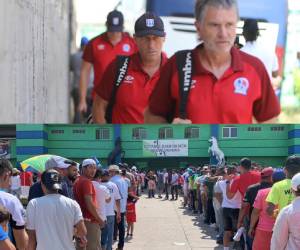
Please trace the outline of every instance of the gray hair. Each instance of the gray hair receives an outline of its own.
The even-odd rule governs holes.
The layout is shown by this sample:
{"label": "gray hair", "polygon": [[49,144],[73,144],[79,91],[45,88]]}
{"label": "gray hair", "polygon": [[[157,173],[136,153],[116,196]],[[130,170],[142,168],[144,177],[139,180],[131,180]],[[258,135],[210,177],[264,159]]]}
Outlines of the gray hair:
{"label": "gray hair", "polygon": [[203,19],[205,10],[207,6],[220,7],[227,9],[234,7],[235,8],[237,12],[237,16],[239,16],[239,14],[237,0],[196,0],[195,9],[195,17],[197,21],[202,21]]}

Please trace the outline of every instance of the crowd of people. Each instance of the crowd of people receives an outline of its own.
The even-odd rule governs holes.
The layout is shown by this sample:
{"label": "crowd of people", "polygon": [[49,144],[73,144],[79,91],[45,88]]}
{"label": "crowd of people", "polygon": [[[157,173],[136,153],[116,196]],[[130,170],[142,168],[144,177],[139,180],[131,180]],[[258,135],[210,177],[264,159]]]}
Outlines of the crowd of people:
{"label": "crowd of people", "polygon": [[[139,17],[135,22],[133,38],[124,31],[124,18],[122,13],[116,10],[108,14],[106,23],[107,31],[87,42],[84,38],[80,51],[76,54],[77,62],[82,55],[82,63],[77,63],[77,72],[72,68],[74,75],[79,72],[74,88],[77,94],[74,100],[76,107],[76,119],[78,123],[78,113],[85,113],[92,108],[92,122],[101,124],[108,123],[132,124],[137,123],[161,123],[172,122],[176,124],[203,123],[252,123],[254,117],[257,122],[275,121],[280,112],[280,106],[271,83],[272,77],[278,76],[278,60],[274,51],[270,54],[268,49],[262,48],[257,40],[259,34],[257,20],[246,20],[243,33],[247,43],[241,50],[235,46],[237,23],[239,19],[237,0],[197,0],[195,4],[195,26],[200,43],[192,50],[178,52],[168,59],[163,50],[164,41],[167,35],[162,19],[154,13],[148,12]],[[90,76],[92,69],[94,73],[93,86],[90,85],[91,80]],[[92,94],[87,93],[90,88]]]}
{"label": "crowd of people", "polygon": [[0,250],[17,249],[31,250],[64,249],[111,250],[114,240],[118,240],[117,250],[124,249],[125,239],[133,237],[135,223],[137,219],[135,204],[143,192],[151,199],[177,200],[182,196],[183,207],[189,210],[203,222],[216,230],[217,244],[223,244],[225,250],[229,250],[233,243],[233,249],[274,250],[295,250],[300,249],[299,235],[300,219],[299,199],[300,195],[300,157],[294,156],[288,157],[283,169],[261,166],[244,157],[239,163],[234,163],[223,166],[197,166],[189,165],[184,169],[176,170],[167,169],[159,170],[139,171],[136,166],[130,166],[125,163],[110,166],[106,169],[98,168],[94,159],[84,159],[79,167],[74,162],[58,156],[52,156],[45,164],[45,171],[36,178],[26,174],[28,180],[36,179],[29,188],[28,203],[20,203],[21,194],[16,190],[16,174],[20,174],[7,159],[0,159]]}
{"label": "crowd of people", "polygon": [[[114,242],[118,238],[118,245],[116,249],[120,250],[124,248],[125,238],[133,238],[134,226],[136,218],[135,204],[138,200],[137,192],[137,181],[136,168],[129,169],[128,164],[111,165],[106,169],[98,168],[94,159],[85,159],[79,166],[74,162],[58,156],[54,156],[45,162],[45,171],[39,175],[35,182],[30,185],[26,204],[21,202],[22,195],[11,185],[17,171],[7,159],[0,159],[0,250],[16,249],[23,250],[45,250],[49,249],[64,250],[68,249],[111,250]],[[33,179],[31,174],[28,179]]]}
{"label": "crowd of people", "polygon": [[300,225],[298,219],[300,215],[299,204],[300,178],[300,157],[296,156],[289,156],[283,169],[277,169],[270,167],[263,167],[246,158],[241,159],[239,164],[234,163],[223,167],[216,168],[211,166],[195,167],[189,166],[182,175],[183,179],[183,206],[191,210],[201,218],[203,218],[203,222],[218,231],[217,239],[217,243],[223,245],[225,250],[229,250],[232,245],[231,242],[234,241],[233,249],[264,250],[284,250],[282,249],[293,250],[300,249],[299,233]]}

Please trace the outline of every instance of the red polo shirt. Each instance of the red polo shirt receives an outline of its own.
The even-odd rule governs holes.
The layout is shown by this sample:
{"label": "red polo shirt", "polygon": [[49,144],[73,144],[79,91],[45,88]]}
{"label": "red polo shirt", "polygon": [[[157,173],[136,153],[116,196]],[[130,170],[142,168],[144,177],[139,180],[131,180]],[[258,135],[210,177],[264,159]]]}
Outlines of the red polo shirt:
{"label": "red polo shirt", "polygon": [[83,218],[91,221],[92,222],[96,222],[96,218],[90,213],[86,205],[85,199],[85,195],[90,195],[92,196],[92,200],[95,205],[96,208],[97,204],[96,199],[96,194],[92,181],[83,176],[80,176],[75,182],[73,187],[74,197],[80,206],[81,210],[82,210]]}
{"label": "red polo shirt", "polygon": [[[217,79],[214,75],[203,67],[199,59],[199,51],[203,47],[200,45],[192,51],[193,68],[192,83],[188,98],[187,107],[187,118],[194,123],[213,123],[218,124],[223,123],[252,123],[253,115],[259,123],[277,116],[280,112],[280,106],[271,84],[268,74],[262,62],[258,59],[234,48],[231,49],[232,61],[231,65],[221,78]],[[179,93],[178,74],[175,55],[173,56],[161,70],[161,76],[149,100],[149,110],[155,115],[166,117],[170,116],[175,117],[179,117]]]}
{"label": "red polo shirt", "polygon": [[[130,61],[126,75],[118,90],[116,97],[116,102],[113,109],[112,119],[112,123],[123,124],[140,124],[144,123],[144,110],[148,105],[149,97],[153,90],[160,75],[159,69],[151,78],[149,76],[142,68],[140,56],[136,53],[130,57]],[[105,100],[109,101],[111,96],[113,87],[115,83],[117,69],[116,68],[116,60],[114,60],[107,68],[102,79],[101,84],[97,86],[95,90],[98,95]],[[167,59],[164,53],[162,55],[162,61],[161,65],[164,65]]]}
{"label": "red polo shirt", "polygon": [[234,179],[230,186],[230,192],[235,193],[238,191],[241,193],[243,199],[244,197],[244,195],[249,186],[255,184],[260,183],[261,179],[261,173],[259,172],[254,171],[250,171],[248,172],[240,175],[234,178]]}
{"label": "red polo shirt", "polygon": [[[123,33],[121,41],[117,45],[113,46],[108,39],[106,33],[103,33],[90,41],[87,45],[82,56],[83,60],[93,64],[94,72],[94,89],[101,81],[104,72],[107,66],[114,60],[117,55],[130,55],[136,52],[137,48],[135,43],[133,39],[127,33]],[[95,91],[93,90],[92,96],[94,97]]]}

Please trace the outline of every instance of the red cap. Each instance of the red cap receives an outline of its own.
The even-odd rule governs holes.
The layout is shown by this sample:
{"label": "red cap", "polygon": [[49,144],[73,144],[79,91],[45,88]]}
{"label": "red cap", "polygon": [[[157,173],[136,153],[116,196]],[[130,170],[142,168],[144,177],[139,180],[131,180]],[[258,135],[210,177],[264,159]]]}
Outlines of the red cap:
{"label": "red cap", "polygon": [[272,175],[274,171],[272,167],[266,167],[268,168],[264,168],[261,172],[261,177],[267,177],[272,176]]}

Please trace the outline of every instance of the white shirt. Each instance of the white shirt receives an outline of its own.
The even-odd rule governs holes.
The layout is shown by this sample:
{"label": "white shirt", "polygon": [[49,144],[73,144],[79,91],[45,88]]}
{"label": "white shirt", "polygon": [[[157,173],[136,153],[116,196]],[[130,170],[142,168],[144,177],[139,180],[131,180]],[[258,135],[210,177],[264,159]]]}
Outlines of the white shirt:
{"label": "white shirt", "polygon": [[110,202],[108,203],[106,203],[106,216],[114,216],[115,214],[114,210],[115,212],[116,201],[121,199],[120,193],[118,188],[116,184],[110,181],[108,182],[101,182],[101,185],[105,186],[109,191],[111,198]]}
{"label": "white shirt", "polygon": [[95,181],[92,181],[93,185],[95,189],[96,195],[97,209],[96,209],[99,216],[103,221],[106,221],[106,215],[107,217],[106,210],[106,200],[107,200],[111,197],[109,191],[106,187]]}
{"label": "white shirt", "polygon": [[273,229],[273,233],[271,241],[271,250],[300,250],[300,197],[297,197],[292,203],[281,210],[277,218]]}
{"label": "white shirt", "polygon": [[7,209],[12,216],[12,218],[16,223],[17,226],[23,226],[25,225],[26,213],[25,208],[24,210],[23,206],[20,201],[17,197],[11,194],[7,193],[3,191],[0,191],[0,205],[1,205]]}
{"label": "white shirt", "polygon": [[274,50],[272,53],[272,51],[264,46],[262,46],[259,42],[255,41],[253,42],[246,42],[245,46],[241,48],[241,52],[242,51],[258,58],[262,61],[270,77],[271,80],[272,76],[272,72],[274,71],[277,71],[279,69],[278,60],[278,59]]}
{"label": "white shirt", "polygon": [[17,190],[21,188],[21,182],[20,175],[15,175],[17,176],[11,176],[11,190]]}
{"label": "white shirt", "polygon": [[228,208],[239,209],[241,208],[242,197],[239,191],[237,192],[236,193],[232,199],[228,199],[226,193],[226,189],[227,185],[225,180],[221,180],[223,181],[218,181],[216,185],[218,185],[216,188],[216,190],[221,189],[222,193],[222,202],[221,206],[224,208]]}
{"label": "white shirt", "polygon": [[59,194],[48,194],[48,195],[31,200],[27,207],[27,229],[31,230],[35,230],[37,242],[37,250],[74,250],[75,248],[73,241],[74,226],[81,220],[84,220],[78,203],[74,200]]}

